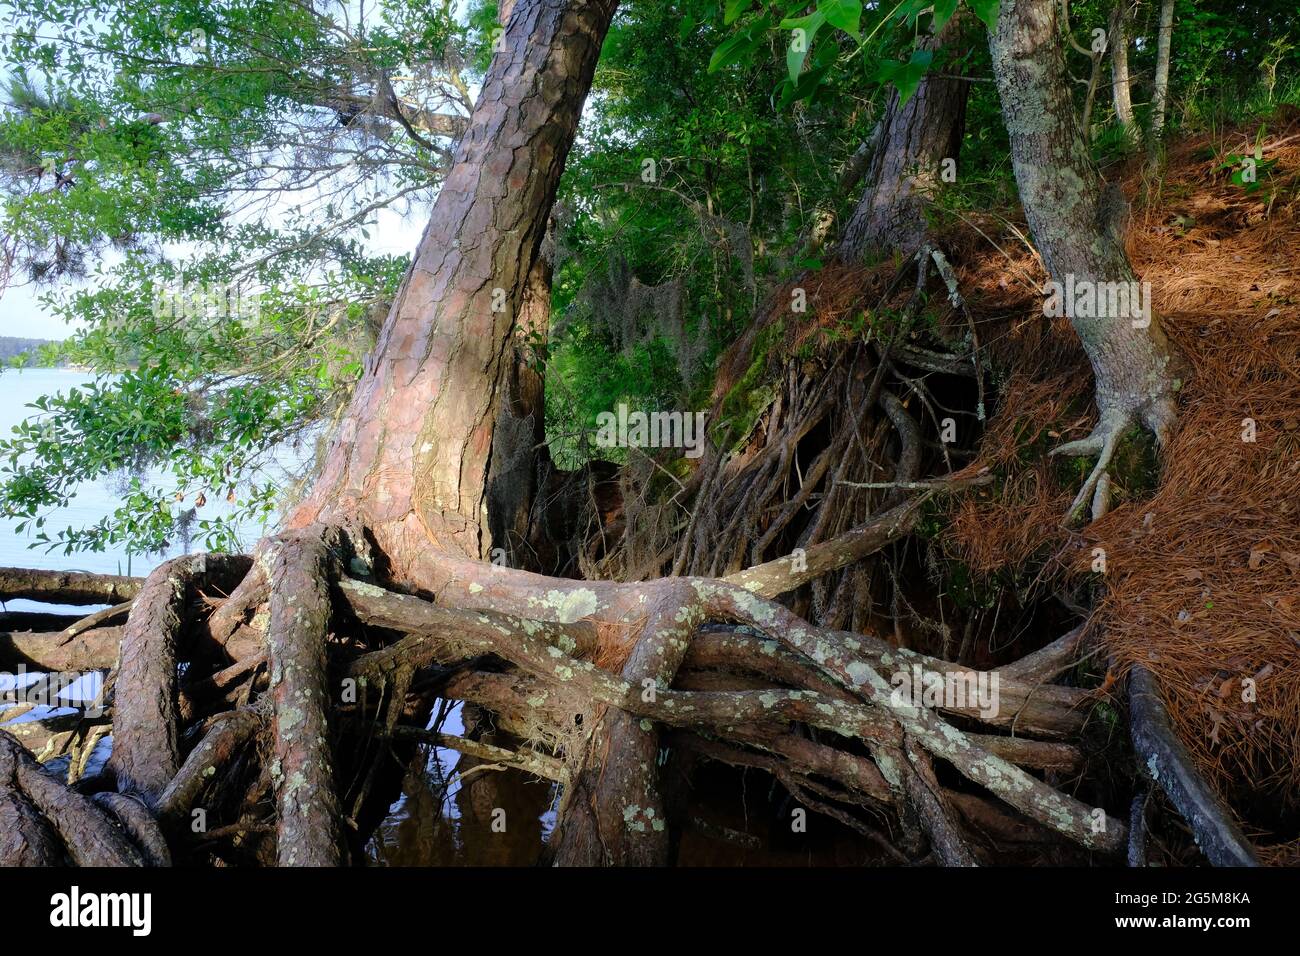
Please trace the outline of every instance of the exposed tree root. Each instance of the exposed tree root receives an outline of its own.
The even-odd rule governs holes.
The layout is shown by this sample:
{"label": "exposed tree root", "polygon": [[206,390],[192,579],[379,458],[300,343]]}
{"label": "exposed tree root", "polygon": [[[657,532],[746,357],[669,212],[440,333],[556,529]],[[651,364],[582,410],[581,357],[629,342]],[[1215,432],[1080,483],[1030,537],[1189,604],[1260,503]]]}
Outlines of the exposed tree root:
{"label": "exposed tree root", "polygon": [[[909,826],[924,834],[937,861],[965,865],[974,861],[959,819],[930,763],[936,758],[1067,840],[1112,854],[1123,850],[1125,825],[1054,789],[1021,768],[1077,768],[1079,752],[1068,744],[962,731],[932,711],[897,698],[884,674],[914,668],[946,675],[958,666],[892,647],[878,637],[814,627],[769,598],[803,584],[809,572],[776,563],[727,580],[683,578],[632,584],[565,581],[481,565],[474,600],[434,603],[344,576],[351,544],[336,532],[314,526],[264,542],[248,578],[267,582],[234,588],[266,595],[269,682],[256,692],[257,657],[187,684],[187,693],[225,672],[270,705],[266,761],[242,793],[212,793],[210,779],[231,776],[232,761],[259,760],[249,746],[263,725],[257,711],[244,709],[201,720],[204,731],[182,763],[179,732],[174,753],[165,743],[158,714],[177,727],[176,636],[189,607],[186,596],[215,576],[212,568],[189,560],[165,565],[149,578],[128,623],[112,718],[121,735],[126,681],[151,680],[154,740],[132,742],[112,759],[120,789],[141,801],[105,797],[138,861],[164,862],[163,848],[193,845],[184,823],[198,805],[246,823],[212,829],[206,840],[266,838],[256,807],[273,803],[275,857],[281,864],[332,865],[347,859],[334,765],[341,760],[364,779],[371,773],[337,750],[329,716],[398,741],[420,739],[423,731],[400,723],[410,675],[494,657],[520,669],[503,675],[462,670],[441,688],[495,709],[528,733],[522,750],[486,749],[479,756],[568,781],[562,823],[553,848],[556,863],[669,863],[670,812],[659,775],[660,727],[717,742],[713,755],[728,752],[770,769],[806,806],[876,834],[853,810],[897,815],[899,846],[919,852]],[[1040,682],[1053,665],[1042,656],[1019,669],[1035,682],[1003,677],[998,713],[954,705],[953,715],[995,728],[1066,738],[1077,732],[1087,695]],[[823,574],[855,561],[915,507],[909,499],[864,530],[808,556]],[[376,712],[372,694],[353,704],[326,675],[330,657],[346,660],[342,675],[363,687],[397,687]],[[328,636],[339,620],[359,621],[373,636],[394,635],[368,650],[329,643]],[[43,836],[30,809],[10,795],[8,812],[25,825],[33,858],[42,858]],[[220,634],[250,611],[224,614]],[[47,792],[76,796],[47,777]],[[124,711],[144,727],[138,706]],[[212,635],[212,620],[193,629]]]}
{"label": "exposed tree root", "polygon": [[176,646],[183,623],[188,590],[201,570],[201,559],[185,557],[161,564],[145,581],[135,612],[129,617],[122,643],[117,688],[120,699],[115,709],[114,751],[109,765],[120,792],[136,792],[151,806],[178,769],[181,761],[176,711],[178,659]]}
{"label": "exposed tree root", "polygon": [[1109,468],[1120,440],[1130,422],[1127,416],[1119,413],[1104,414],[1092,433],[1086,438],[1066,443],[1049,451],[1050,455],[1083,456],[1096,456],[1095,465],[1081,486],[1065,517],[1067,524],[1076,521],[1090,505],[1092,520],[1098,519],[1109,510],[1110,499],[1109,492],[1110,487]]}
{"label": "exposed tree root", "polygon": [[224,771],[239,749],[250,740],[262,725],[261,715],[251,711],[236,711],[215,718],[213,724],[187,757],[183,765],[159,797],[157,809],[159,821],[167,829],[174,832],[180,829],[216,774]]}
{"label": "exposed tree root", "polygon": [[1174,731],[1154,680],[1145,668],[1138,665],[1131,668],[1128,675],[1131,731],[1135,750],[1140,763],[1155,785],[1163,789],[1193,831],[1197,844],[1211,864],[1218,866],[1259,866],[1259,861],[1255,849],[1211,790],[1195,771],[1193,761]]}
{"label": "exposed tree root", "polygon": [[270,539],[258,553],[258,562],[269,585],[268,649],[271,668],[269,692],[273,707],[273,747],[270,775],[277,806],[278,837],[277,852],[280,865],[335,866],[345,859],[327,718],[331,695],[327,683],[326,640],[331,611],[328,580],[333,576],[331,557],[322,528],[311,528]]}
{"label": "exposed tree root", "polygon": [[[912,534],[931,499],[990,481],[979,468],[925,480],[939,406],[925,381],[925,363],[940,360],[983,388],[978,345],[946,258],[925,244],[913,258],[915,287],[890,338],[857,349],[821,377],[789,371],[784,390],[762,420],[763,440],[708,459],[697,478],[697,501],[673,550],[655,546],[657,565],[693,573],[647,581],[573,581],[489,565],[438,549],[404,546],[419,528],[303,526],[261,543],[254,559],[181,558],[156,569],[133,597],[111,693],[114,752],[108,769],[119,793],[101,796],[141,862],[210,856],[287,865],[338,865],[364,840],[374,808],[390,803],[394,752],[436,741],[494,765],[519,768],[564,785],[560,821],[548,852],[557,864],[666,865],[681,816],[661,769],[664,746],[771,773],[798,801],[881,844],[894,859],[974,865],[965,788],[981,788],[1068,843],[1116,856],[1127,846],[1126,825],[1033,775],[1076,773],[1084,760],[1077,739],[1094,697],[1050,683],[1078,653],[1077,631],[993,675],[908,650],[878,636],[869,558]],[[79,660],[103,666],[115,635],[106,614],[85,619],[56,637],[12,636],[8,652],[46,665]],[[908,335],[934,262],[953,310],[970,324],[969,354],[929,352]],[[436,696],[474,702],[523,742],[515,750],[424,729]],[[895,691],[899,677],[998,681],[998,706],[947,697],[924,705]],[[16,854],[49,859],[38,813],[10,793],[6,810],[30,836]],[[905,271],[899,269],[882,292],[881,307],[897,301]],[[899,597],[895,581],[892,616],[897,631]]]}
{"label": "exposed tree root", "polygon": [[56,852],[65,852],[73,864],[81,866],[142,866],[144,857],[125,832],[89,798],[70,790],[45,773],[28,752],[8,734],[0,732],[0,792],[5,813],[21,827],[17,834],[4,840],[5,853],[14,853],[15,857],[2,860],[7,864],[51,861]]}

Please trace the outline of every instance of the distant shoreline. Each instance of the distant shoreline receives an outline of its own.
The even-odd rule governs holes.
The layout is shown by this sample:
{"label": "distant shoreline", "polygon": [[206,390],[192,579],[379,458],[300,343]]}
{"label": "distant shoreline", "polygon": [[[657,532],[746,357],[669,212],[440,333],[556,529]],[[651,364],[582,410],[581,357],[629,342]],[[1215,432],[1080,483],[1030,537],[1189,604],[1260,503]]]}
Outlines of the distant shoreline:
{"label": "distant shoreline", "polygon": [[[34,360],[39,357],[35,354],[44,346],[56,344],[55,340],[9,336],[0,336],[0,362],[10,363],[25,356]],[[58,361],[52,365],[44,365],[39,367],[75,368]]]}

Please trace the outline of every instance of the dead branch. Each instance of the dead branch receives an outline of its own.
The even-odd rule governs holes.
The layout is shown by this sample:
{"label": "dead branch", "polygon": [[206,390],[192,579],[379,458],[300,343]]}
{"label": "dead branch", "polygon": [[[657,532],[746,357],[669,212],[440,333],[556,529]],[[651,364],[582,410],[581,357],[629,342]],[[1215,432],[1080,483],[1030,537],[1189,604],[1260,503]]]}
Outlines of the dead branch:
{"label": "dead branch", "polygon": [[52,571],[18,568],[0,568],[0,599],[25,599],[62,604],[119,604],[134,598],[143,586],[145,580],[140,578],[77,572]]}

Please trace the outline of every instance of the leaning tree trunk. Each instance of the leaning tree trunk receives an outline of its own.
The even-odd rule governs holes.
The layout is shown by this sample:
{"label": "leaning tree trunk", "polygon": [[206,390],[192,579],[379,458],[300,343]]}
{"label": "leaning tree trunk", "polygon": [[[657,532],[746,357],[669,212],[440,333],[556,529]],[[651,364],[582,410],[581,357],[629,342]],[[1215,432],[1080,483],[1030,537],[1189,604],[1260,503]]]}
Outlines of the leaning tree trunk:
{"label": "leaning tree trunk", "polygon": [[[939,184],[944,160],[957,161],[963,133],[968,84],[961,79],[927,74],[905,105],[896,90],[891,93],[878,144],[868,172],[867,185],[841,238],[837,253],[844,259],[857,259],[870,249],[890,249],[907,256],[920,248],[926,238],[925,195]],[[967,18],[959,14],[951,17],[938,34],[926,38],[921,46],[932,51],[954,47]]]}
{"label": "leaning tree trunk", "polygon": [[1128,28],[1129,18],[1128,0],[1120,0],[1112,15],[1111,45],[1112,65],[1112,87],[1114,108],[1118,124],[1126,130],[1134,130],[1134,122],[1128,56],[1129,34]]}
{"label": "leaning tree trunk", "polygon": [[493,548],[486,516],[493,440],[506,380],[514,361],[512,335],[523,309],[536,305],[535,270],[549,214],[616,0],[534,0],[516,3],[465,134],[439,194],[415,258],[389,314],[313,490],[289,520],[297,528],[322,519],[369,530],[388,576],[398,582],[434,591],[448,572],[439,556],[479,559]]}
{"label": "leaning tree trunk", "polygon": [[1163,133],[1168,95],[1168,80],[1169,74],[1174,12],[1174,0],[1162,0],[1160,14],[1154,82],[1152,100],[1151,127],[1151,148],[1156,150]]}
{"label": "leaning tree trunk", "polygon": [[[115,685],[113,765],[86,789],[118,788],[93,801],[37,771],[0,732],[0,813],[20,837],[0,840],[0,862],[51,862],[65,848],[75,862],[137,864],[221,851],[236,859],[325,866],[355,858],[374,808],[388,806],[385,779],[396,743],[424,738],[558,781],[567,795],[554,855],[561,862],[666,863],[669,826],[658,766],[661,728],[676,728],[727,763],[768,768],[798,799],[870,834],[876,831],[818,797],[874,814],[891,807],[905,834],[924,829],[938,859],[959,864],[972,860],[931,763],[938,757],[959,775],[1078,845],[1113,855],[1125,846],[1125,827],[1028,772],[1078,764],[1074,747],[960,729],[971,724],[1056,737],[1077,733],[1086,694],[1016,679],[1000,680],[1002,704],[992,715],[958,702],[943,712],[898,699],[886,674],[908,662],[940,674],[958,666],[898,649],[867,629],[855,635],[811,624],[773,599],[858,561],[901,535],[933,491],[924,492],[850,530],[736,574],[634,583],[565,580],[484,564],[493,438],[513,360],[511,337],[530,301],[547,216],[615,0],[519,0],[419,249],[317,484],[286,532],[261,542],[253,559],[170,562],[155,570],[140,589],[126,628]],[[486,705],[523,732],[521,752],[424,731],[435,695]],[[880,355],[862,406],[881,401],[904,443],[894,478],[907,487],[917,468],[918,435],[897,397],[881,391],[889,352]],[[227,594],[194,633],[181,634],[215,594]],[[692,670],[712,676],[702,692],[679,686]],[[982,483],[987,476],[965,474],[940,483],[949,489]],[[196,813],[220,825],[191,833]],[[931,252],[954,298],[946,260]],[[540,743],[564,755],[562,762],[535,749]]]}
{"label": "leaning tree trunk", "polygon": [[[1104,511],[1108,502],[1108,464],[1123,433],[1131,423],[1141,421],[1164,443],[1175,421],[1173,354],[1156,316],[1134,309],[1135,275],[1122,243],[1127,207],[1118,187],[1104,185],[1090,159],[1067,86],[1056,4],[1050,0],[1004,0],[990,47],[1020,195],[1035,243],[1051,279],[1063,290],[1093,290],[1093,303],[1064,303],[1093,367],[1100,422],[1089,438],[1061,446],[1055,453],[1098,455],[1098,462],[1071,508],[1071,516],[1079,514],[1091,499],[1094,516]],[[1114,293],[1124,289],[1127,299]]]}

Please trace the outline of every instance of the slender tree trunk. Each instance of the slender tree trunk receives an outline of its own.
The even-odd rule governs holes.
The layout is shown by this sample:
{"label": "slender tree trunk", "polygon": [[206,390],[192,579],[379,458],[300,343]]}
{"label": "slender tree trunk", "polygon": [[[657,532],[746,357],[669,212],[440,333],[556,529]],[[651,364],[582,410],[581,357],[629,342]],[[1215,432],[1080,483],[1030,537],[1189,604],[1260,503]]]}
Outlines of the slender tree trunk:
{"label": "slender tree trunk", "polygon": [[517,0],[448,176],[440,191],[413,264],[402,285],[312,492],[291,518],[292,527],[323,519],[368,529],[393,580],[424,586],[439,554],[474,559],[488,556],[492,547],[488,521],[489,471],[505,382],[514,369],[513,334],[522,313],[538,306],[536,269],[548,216],[617,0]]}
{"label": "slender tree trunk", "polygon": [[1126,205],[1117,187],[1106,187],[1090,161],[1066,82],[1064,57],[1054,0],[1003,0],[997,27],[989,41],[1019,191],[1033,238],[1051,279],[1068,290],[1093,290],[1094,300],[1063,303],[1094,369],[1100,422],[1090,438],[1062,446],[1057,453],[1097,454],[1100,460],[1070,512],[1076,515],[1096,488],[1094,515],[1105,508],[1106,467],[1120,437],[1131,422],[1142,421],[1163,443],[1176,417],[1170,347],[1157,318],[1147,310],[1141,315],[1131,298],[1122,304],[1109,290],[1134,290],[1136,278],[1122,243]]}
{"label": "slender tree trunk", "polygon": [[1168,79],[1169,73],[1174,11],[1174,0],[1162,0],[1157,45],[1157,51],[1152,103],[1151,126],[1151,147],[1156,149],[1163,134],[1168,94]]}
{"label": "slender tree trunk", "polygon": [[1111,36],[1112,77],[1113,100],[1116,119],[1120,126],[1127,130],[1134,130],[1134,120],[1128,59],[1129,32],[1128,27],[1129,15],[1128,0],[1119,0],[1112,15]]}
{"label": "slender tree trunk", "polygon": [[[940,184],[945,159],[956,163],[963,135],[968,84],[962,80],[926,74],[908,103],[901,105],[897,91],[891,93],[881,135],[867,175],[867,186],[842,236],[838,254],[845,258],[858,258],[871,249],[887,249],[905,255],[915,252],[926,239],[925,194]],[[951,17],[940,32],[924,40],[923,47],[933,50],[957,45],[965,18],[959,14]]]}
{"label": "slender tree trunk", "polygon": [[1081,129],[1085,143],[1090,143],[1092,134],[1092,118],[1101,76],[1104,53],[1092,53],[1091,58],[1091,64],[1089,78],[1081,118]]}

